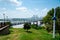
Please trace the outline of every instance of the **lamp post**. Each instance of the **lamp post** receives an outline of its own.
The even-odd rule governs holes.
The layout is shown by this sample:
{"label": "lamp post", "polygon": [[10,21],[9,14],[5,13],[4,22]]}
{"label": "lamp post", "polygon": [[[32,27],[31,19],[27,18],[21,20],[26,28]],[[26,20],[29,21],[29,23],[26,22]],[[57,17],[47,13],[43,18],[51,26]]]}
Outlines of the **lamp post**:
{"label": "lamp post", "polygon": [[55,26],[56,14],[56,10],[54,8],[54,12],[53,23],[53,38],[55,38]]}
{"label": "lamp post", "polygon": [[8,18],[8,16],[6,16],[7,20],[7,23],[9,21]]}
{"label": "lamp post", "polygon": [[4,20],[4,26],[5,24],[5,14],[3,14]]}

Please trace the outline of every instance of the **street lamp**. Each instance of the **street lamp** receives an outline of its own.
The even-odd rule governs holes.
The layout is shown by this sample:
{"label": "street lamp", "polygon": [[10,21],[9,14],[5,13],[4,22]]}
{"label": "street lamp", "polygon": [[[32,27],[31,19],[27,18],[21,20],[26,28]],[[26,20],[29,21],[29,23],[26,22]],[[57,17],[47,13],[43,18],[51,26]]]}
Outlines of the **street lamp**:
{"label": "street lamp", "polygon": [[5,24],[5,14],[3,14],[4,20],[4,26]]}
{"label": "street lamp", "polygon": [[6,16],[7,21],[8,23],[8,16]]}
{"label": "street lamp", "polygon": [[53,38],[55,38],[55,26],[56,14],[56,10],[54,8],[54,12],[53,23]]}

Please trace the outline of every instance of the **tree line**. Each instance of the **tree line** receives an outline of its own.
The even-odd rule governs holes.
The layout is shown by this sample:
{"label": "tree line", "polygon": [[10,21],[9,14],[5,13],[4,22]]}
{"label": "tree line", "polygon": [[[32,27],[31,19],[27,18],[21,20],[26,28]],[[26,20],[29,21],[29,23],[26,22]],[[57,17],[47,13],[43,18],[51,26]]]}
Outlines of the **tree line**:
{"label": "tree line", "polygon": [[[43,18],[43,22],[44,22],[46,26],[46,30],[49,32],[51,32],[53,28],[53,20],[52,19],[54,15],[54,8],[52,8],[52,9],[48,11],[46,16]],[[55,26],[56,29],[55,30],[57,31],[55,32],[60,34],[60,7],[56,7],[55,9],[56,15],[56,25],[55,23],[56,27]]]}

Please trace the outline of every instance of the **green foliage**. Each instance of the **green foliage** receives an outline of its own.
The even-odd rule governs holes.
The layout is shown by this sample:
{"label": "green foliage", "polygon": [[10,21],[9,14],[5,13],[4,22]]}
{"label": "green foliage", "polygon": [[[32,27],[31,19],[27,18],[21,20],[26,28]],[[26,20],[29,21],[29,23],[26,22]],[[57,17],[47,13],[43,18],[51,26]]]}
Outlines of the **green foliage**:
{"label": "green foliage", "polygon": [[0,40],[52,40],[52,34],[48,34],[46,30],[40,29],[42,30],[31,29],[33,28],[29,29],[33,32],[32,33],[28,33],[23,30],[25,29],[17,28],[11,28],[10,31],[11,33],[8,35],[0,35]]}
{"label": "green foliage", "polygon": [[[47,15],[43,18],[43,22],[46,24],[46,27],[48,27],[46,28],[50,32],[52,30],[52,27],[53,27],[53,20],[52,19],[54,14],[54,8],[53,8],[50,10],[48,11]],[[60,30],[60,7],[55,8],[56,11],[56,17],[57,19],[56,19],[56,30]],[[60,34],[60,31],[58,31],[58,33]],[[57,31],[56,31],[57,32]]]}
{"label": "green foliage", "polygon": [[32,24],[31,26],[33,27],[31,28],[38,29],[38,25],[36,24]]}
{"label": "green foliage", "polygon": [[30,28],[30,23],[25,23],[24,25],[24,29],[26,29],[28,31],[31,27]]}
{"label": "green foliage", "polygon": [[11,22],[6,22],[6,25],[11,25]]}
{"label": "green foliage", "polygon": [[51,24],[52,18],[54,13],[54,9],[52,8],[43,19],[44,24],[45,23],[47,23]]}
{"label": "green foliage", "polygon": [[9,25],[10,28],[12,28],[11,25],[12,27],[11,22],[6,22],[6,25]]}
{"label": "green foliage", "polygon": [[37,24],[33,24],[30,26],[34,29],[38,29],[37,30],[41,29],[45,29],[45,27],[43,26],[38,26]]}
{"label": "green foliage", "polygon": [[39,26],[39,29],[45,29],[45,27],[43,26]]}
{"label": "green foliage", "polygon": [[55,39],[52,38],[52,34],[48,34],[46,30],[42,29],[38,30],[30,28],[32,29],[29,29],[33,32],[32,33],[28,33],[23,30],[25,29],[19,28],[11,28],[10,31],[11,33],[8,35],[0,35],[0,40],[60,40],[60,35],[57,34]]}

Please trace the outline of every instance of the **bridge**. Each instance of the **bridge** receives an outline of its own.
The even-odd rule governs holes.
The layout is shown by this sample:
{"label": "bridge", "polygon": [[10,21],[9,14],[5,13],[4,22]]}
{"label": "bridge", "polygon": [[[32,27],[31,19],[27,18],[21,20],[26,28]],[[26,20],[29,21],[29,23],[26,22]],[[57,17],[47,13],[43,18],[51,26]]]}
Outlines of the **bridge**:
{"label": "bridge", "polygon": [[17,25],[24,24],[26,22],[11,22],[11,25]]}
{"label": "bridge", "polygon": [[41,25],[42,23],[42,21],[24,21],[26,22],[22,21],[24,22],[20,22],[14,21],[16,22],[11,22],[12,25],[18,25],[23,24],[27,22],[32,24],[36,24]]}

